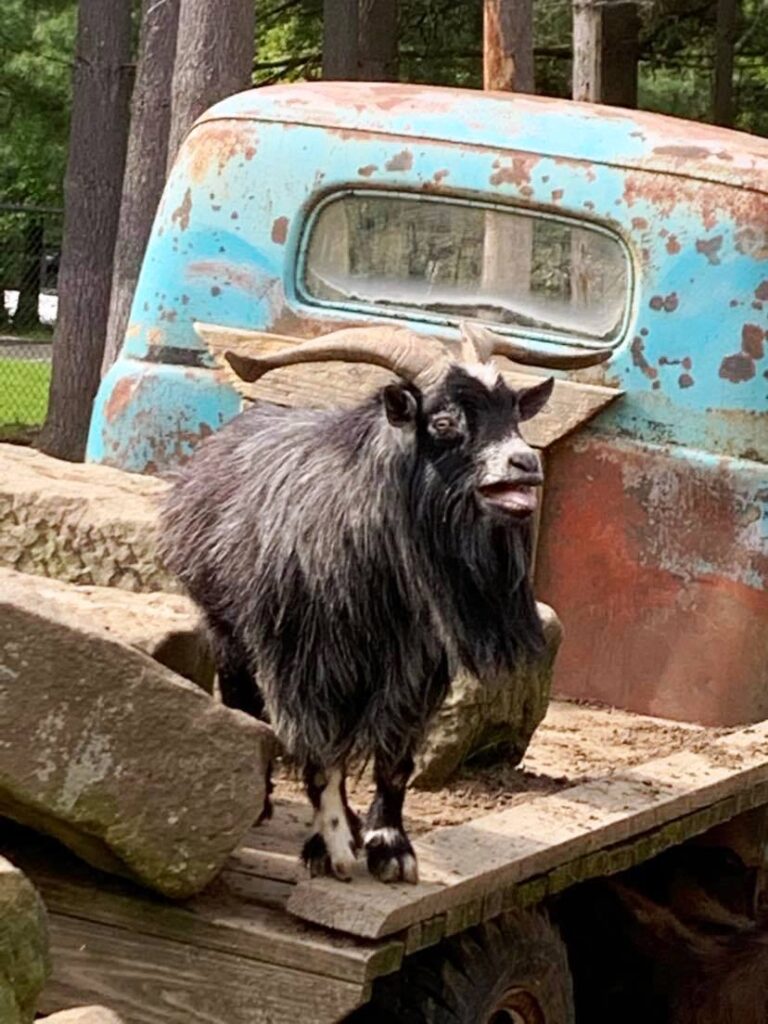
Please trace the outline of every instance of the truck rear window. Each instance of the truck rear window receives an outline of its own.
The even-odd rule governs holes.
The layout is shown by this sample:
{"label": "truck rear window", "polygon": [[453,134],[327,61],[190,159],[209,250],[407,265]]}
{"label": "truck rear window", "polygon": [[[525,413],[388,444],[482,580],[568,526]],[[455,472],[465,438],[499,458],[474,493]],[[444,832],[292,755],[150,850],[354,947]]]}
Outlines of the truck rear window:
{"label": "truck rear window", "polygon": [[324,201],[310,221],[299,273],[299,290],[305,300],[326,305],[383,312],[382,307],[421,319],[475,319],[509,327],[513,332],[598,346],[621,340],[627,316],[630,296],[630,264],[627,249],[619,237],[589,222],[461,200],[363,190],[345,192]]}

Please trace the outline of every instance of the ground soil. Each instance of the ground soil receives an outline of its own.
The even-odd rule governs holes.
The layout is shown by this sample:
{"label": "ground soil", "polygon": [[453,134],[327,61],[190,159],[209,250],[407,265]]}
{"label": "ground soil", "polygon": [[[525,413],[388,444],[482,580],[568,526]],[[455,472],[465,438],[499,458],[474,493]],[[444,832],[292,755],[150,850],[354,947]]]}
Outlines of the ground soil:
{"label": "ground soil", "polygon": [[[507,808],[528,798],[531,793],[549,793],[599,777],[605,777],[637,764],[672,754],[681,749],[699,750],[711,745],[712,739],[726,731],[642,716],[618,710],[562,701],[553,701],[520,766],[503,763],[474,768],[468,767],[442,789],[435,791],[410,790],[406,800],[406,825],[414,836],[437,826],[458,824],[483,814]],[[350,802],[357,810],[364,810],[374,796],[369,770],[350,775],[348,786]],[[283,768],[276,777],[276,795],[278,799],[299,800],[302,794],[301,785],[292,773]]]}

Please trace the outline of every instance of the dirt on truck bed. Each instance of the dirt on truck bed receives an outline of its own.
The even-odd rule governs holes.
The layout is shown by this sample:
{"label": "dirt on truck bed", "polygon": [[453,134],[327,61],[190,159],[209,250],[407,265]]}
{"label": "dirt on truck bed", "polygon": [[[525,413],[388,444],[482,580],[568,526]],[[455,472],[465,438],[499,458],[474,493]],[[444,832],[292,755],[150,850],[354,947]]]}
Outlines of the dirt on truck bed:
{"label": "dirt on truck bed", "polygon": [[[410,790],[406,799],[406,825],[414,836],[438,826],[459,824],[486,813],[507,808],[526,799],[532,792],[550,793],[599,777],[604,777],[657,757],[663,757],[684,748],[691,751],[708,748],[714,738],[728,731],[659,719],[652,719],[620,710],[564,701],[553,701],[521,764],[515,767],[507,763],[467,768],[443,788],[435,791]],[[349,802],[359,811],[367,807],[375,794],[368,767],[360,773],[351,772],[348,781]],[[282,768],[277,772],[275,797],[299,802],[303,792],[301,784],[290,770]],[[307,809],[306,824],[310,825],[311,813]]]}

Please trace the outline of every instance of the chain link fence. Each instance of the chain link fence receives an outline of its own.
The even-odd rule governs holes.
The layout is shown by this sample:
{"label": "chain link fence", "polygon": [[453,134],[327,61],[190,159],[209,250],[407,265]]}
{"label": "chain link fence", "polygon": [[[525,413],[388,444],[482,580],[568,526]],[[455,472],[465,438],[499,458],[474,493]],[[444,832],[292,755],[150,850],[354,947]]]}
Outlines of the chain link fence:
{"label": "chain link fence", "polygon": [[30,435],[43,421],[47,411],[53,331],[58,305],[56,290],[62,235],[63,211],[56,208],[0,203],[0,372],[0,440],[12,440]]}

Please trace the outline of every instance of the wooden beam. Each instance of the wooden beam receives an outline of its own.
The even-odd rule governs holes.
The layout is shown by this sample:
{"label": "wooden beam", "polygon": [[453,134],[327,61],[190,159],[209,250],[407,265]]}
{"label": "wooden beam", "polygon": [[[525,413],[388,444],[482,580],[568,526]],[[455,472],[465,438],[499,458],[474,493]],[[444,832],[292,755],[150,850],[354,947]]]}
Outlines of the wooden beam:
{"label": "wooden beam", "polygon": [[533,0],[484,0],[484,89],[534,93],[533,30]]}
{"label": "wooden beam", "polygon": [[[326,408],[353,406],[393,379],[387,370],[367,365],[332,362],[295,365],[275,370],[254,384],[246,384],[236,377],[222,356],[227,349],[243,355],[268,354],[300,343],[304,339],[257,331],[243,331],[222,327],[217,338],[208,332],[206,339],[223,376],[249,401],[269,401],[288,406]],[[536,447],[545,448],[576,430],[623,394],[620,390],[558,379],[547,407],[523,427],[525,439]],[[519,367],[499,357],[497,362],[507,383],[514,388],[529,386],[547,374],[543,371]]]}
{"label": "wooden beam", "polygon": [[715,124],[731,128],[734,122],[733,87],[734,51],[738,0],[717,0],[717,8],[713,94],[713,119]]}
{"label": "wooden beam", "polygon": [[573,72],[572,97],[576,100],[635,108],[637,104],[637,68],[639,56],[639,18],[636,3],[632,0],[624,2],[607,2],[603,0],[575,0],[573,7]]}
{"label": "wooden beam", "polygon": [[296,885],[288,901],[288,910],[307,920],[362,936],[379,937],[397,932],[420,921],[490,898],[498,890],[510,887],[647,832],[733,796],[761,788],[762,795],[768,782],[768,721],[733,732],[690,750],[665,757],[476,819],[462,825],[434,830],[415,843],[423,881],[417,886],[397,885],[384,887],[366,877],[346,886],[322,878]]}

